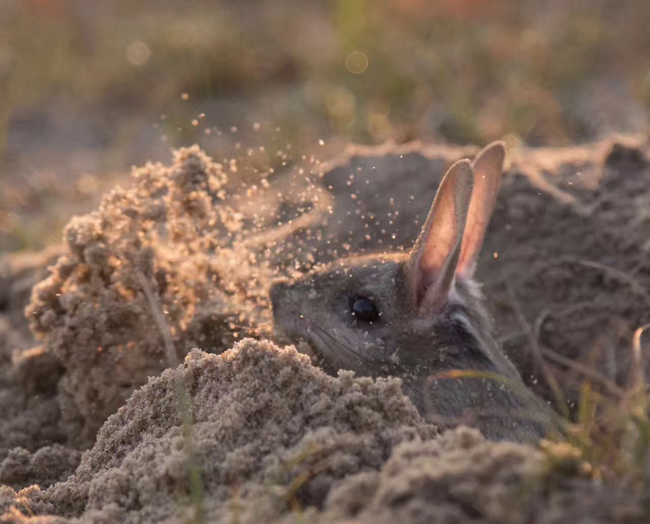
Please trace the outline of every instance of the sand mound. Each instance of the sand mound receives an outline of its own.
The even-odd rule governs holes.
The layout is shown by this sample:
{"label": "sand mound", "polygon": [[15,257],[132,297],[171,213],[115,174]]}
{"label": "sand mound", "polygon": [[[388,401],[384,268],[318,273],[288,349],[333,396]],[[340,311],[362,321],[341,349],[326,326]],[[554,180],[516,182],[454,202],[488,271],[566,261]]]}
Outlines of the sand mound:
{"label": "sand mound", "polygon": [[91,442],[102,423],[121,406],[135,388],[145,383],[148,376],[158,375],[169,364],[162,351],[162,338],[153,320],[140,278],[146,279],[163,309],[181,359],[195,345],[216,353],[230,347],[238,330],[229,325],[250,326],[254,313],[265,314],[251,302],[263,295],[260,273],[264,271],[263,262],[252,267],[250,258],[237,253],[237,233],[241,228],[241,220],[224,201],[226,176],[222,169],[197,148],[178,150],[171,167],[149,164],[133,173],[136,184],[131,190],[114,189],[103,201],[98,211],[72,220],[65,230],[66,251],[51,268],[51,275],[34,288],[32,300],[26,312],[33,332],[45,340],[45,350],[58,358],[65,368],[65,375],[59,385],[66,434],[79,436],[76,444]]}
{"label": "sand mound", "polygon": [[45,491],[26,490],[17,496],[27,498],[30,510],[37,514],[49,513],[66,517],[81,517],[95,521],[106,519],[117,521],[156,521],[174,516],[180,520],[187,511],[191,494],[191,473],[188,469],[188,440],[184,438],[174,386],[175,376],[180,373],[191,398],[193,455],[205,488],[204,503],[210,518],[225,518],[235,510],[237,500],[241,502],[242,519],[253,522],[286,512],[292,499],[303,505],[321,505],[332,485],[347,475],[381,467],[397,443],[433,435],[435,429],[422,423],[414,407],[401,392],[398,380],[356,379],[347,371],[334,378],[311,366],[308,359],[294,351],[247,339],[219,357],[194,350],[180,369],[168,370],[135,393],[127,404],[105,423],[92,450],[86,453],[74,477]]}
{"label": "sand mound", "polygon": [[[44,491],[34,488],[0,491],[0,509],[19,521],[33,515],[64,519],[79,518],[83,522],[181,522],[196,516],[196,504],[200,504],[205,522],[319,521],[330,522],[358,521],[370,523],[479,522],[520,523],[531,522],[568,522],[567,514],[575,515],[575,507],[564,508],[561,501],[570,493],[584,495],[584,505],[596,501],[606,513],[592,515],[606,522],[624,510],[629,522],[640,522],[640,510],[631,494],[619,501],[620,494],[593,481],[572,455],[554,461],[545,453],[510,443],[490,443],[473,430],[462,428],[433,440],[435,429],[422,423],[414,407],[401,392],[399,380],[355,378],[347,371],[335,378],[326,375],[293,349],[246,339],[221,356],[191,351],[182,367],[166,371],[133,394],[125,406],[105,423],[92,450],[86,452],[74,476]],[[179,376],[188,390],[193,423],[190,436],[184,432],[175,389]],[[192,466],[200,479],[200,502],[194,499]]]}

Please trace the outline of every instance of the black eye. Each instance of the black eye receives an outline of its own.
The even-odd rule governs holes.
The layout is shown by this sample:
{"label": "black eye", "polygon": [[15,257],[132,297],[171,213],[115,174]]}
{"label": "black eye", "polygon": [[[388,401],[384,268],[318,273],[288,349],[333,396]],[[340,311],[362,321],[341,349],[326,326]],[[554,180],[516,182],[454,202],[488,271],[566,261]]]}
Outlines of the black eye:
{"label": "black eye", "polygon": [[355,318],[364,322],[374,322],[378,321],[380,317],[379,312],[375,304],[368,298],[361,296],[352,296],[350,299],[350,310]]}

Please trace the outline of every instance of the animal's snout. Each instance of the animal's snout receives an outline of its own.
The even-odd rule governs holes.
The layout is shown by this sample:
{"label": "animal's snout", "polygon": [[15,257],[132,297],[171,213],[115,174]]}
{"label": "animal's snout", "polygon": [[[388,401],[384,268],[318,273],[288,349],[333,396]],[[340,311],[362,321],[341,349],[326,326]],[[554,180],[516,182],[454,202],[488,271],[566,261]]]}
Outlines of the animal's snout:
{"label": "animal's snout", "polygon": [[285,279],[276,279],[272,284],[270,290],[270,297],[273,310],[277,310],[279,304],[283,297],[288,293],[289,286],[289,282]]}
{"label": "animal's snout", "polygon": [[277,279],[272,282],[269,292],[272,307],[274,339],[281,344],[295,344],[296,338],[302,335],[299,325],[299,315],[298,310],[292,298],[292,286],[290,281],[285,279]]}

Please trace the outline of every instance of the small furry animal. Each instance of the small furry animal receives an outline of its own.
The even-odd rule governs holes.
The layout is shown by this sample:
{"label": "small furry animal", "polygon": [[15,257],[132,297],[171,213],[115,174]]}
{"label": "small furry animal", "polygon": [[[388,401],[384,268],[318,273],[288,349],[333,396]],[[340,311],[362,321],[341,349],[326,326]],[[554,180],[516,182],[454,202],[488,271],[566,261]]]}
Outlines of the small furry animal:
{"label": "small furry animal", "polygon": [[533,440],[542,436],[547,421],[545,405],[526,390],[517,371],[498,346],[477,284],[472,278],[476,262],[495,203],[501,180],[505,155],[504,143],[496,142],[487,146],[473,161],[459,160],[447,171],[437,191],[432,207],[411,252],[353,257],[310,272],[295,280],[274,282],[271,291],[275,333],[280,340],[307,343],[319,364],[330,373],[346,368],[362,376],[396,376],[402,378],[404,391],[426,419],[442,426],[453,426],[462,423],[477,427],[490,439]]}

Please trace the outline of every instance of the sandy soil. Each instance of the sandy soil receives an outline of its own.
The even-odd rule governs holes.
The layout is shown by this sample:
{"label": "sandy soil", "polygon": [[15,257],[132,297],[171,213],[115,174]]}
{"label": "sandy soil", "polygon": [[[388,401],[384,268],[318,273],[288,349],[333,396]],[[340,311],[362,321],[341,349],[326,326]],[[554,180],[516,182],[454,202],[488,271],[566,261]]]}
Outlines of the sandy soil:
{"label": "sandy soil", "polygon": [[[248,193],[230,193],[226,172],[196,148],[178,151],[171,166],[149,165],[135,171],[133,189],[110,192],[95,213],[73,219],[65,230],[64,244],[34,258],[4,258],[0,264],[0,413],[0,503],[7,522],[48,515],[47,520],[119,521],[186,520],[197,507],[194,463],[200,465],[203,510],[210,521],[257,522],[261,515],[296,523],[305,509],[309,521],[420,522],[575,522],[581,516],[592,522],[643,522],[640,500],[632,493],[594,482],[569,453],[537,451],[512,444],[493,444],[465,428],[433,440],[435,429],[424,424],[394,381],[328,377],[295,351],[249,340],[228,349],[243,336],[270,337],[267,289],[272,276],[307,270],[314,264],[362,251],[405,248],[412,242],[447,165],[478,150],[416,145],[354,150],[318,170],[312,163],[262,181]],[[614,139],[582,147],[562,149],[511,149],[509,169],[489,232],[478,272],[504,346],[533,390],[553,401],[545,378],[552,374],[573,409],[579,384],[586,378],[607,395],[626,387],[643,366],[631,366],[632,333],[650,320],[648,244],[650,168],[644,143],[629,139]],[[168,354],[147,293],[149,289],[163,311],[175,354]],[[191,433],[177,406],[185,392],[193,423]],[[182,367],[172,369],[189,352]]]}

